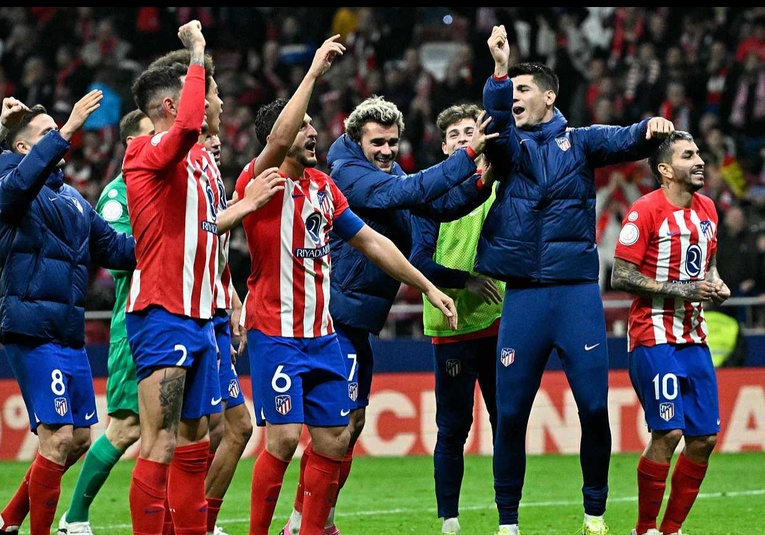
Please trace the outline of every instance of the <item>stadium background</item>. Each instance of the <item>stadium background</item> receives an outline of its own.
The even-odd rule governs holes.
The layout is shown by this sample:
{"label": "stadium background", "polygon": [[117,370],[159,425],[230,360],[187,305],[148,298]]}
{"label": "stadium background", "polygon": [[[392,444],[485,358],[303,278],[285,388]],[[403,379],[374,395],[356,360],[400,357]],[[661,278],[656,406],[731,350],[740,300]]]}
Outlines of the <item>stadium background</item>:
{"label": "stadium background", "polygon": [[[325,157],[328,146],[343,130],[343,120],[356,104],[371,94],[385,95],[405,113],[406,125],[398,161],[408,172],[430,166],[442,158],[434,116],[454,101],[480,101],[483,83],[493,67],[485,42],[494,24],[506,24],[518,59],[543,61],[556,69],[562,81],[557,104],[573,127],[595,123],[628,124],[644,116],[661,114],[696,137],[708,167],[704,192],[715,200],[721,216],[719,270],[736,297],[720,310],[740,322],[744,351],[739,367],[719,369],[723,425],[718,451],[765,451],[765,123],[765,8],[584,7],[580,8],[371,8],[29,7],[0,7],[0,94],[43,105],[62,123],[74,102],[90,88],[99,87],[106,93],[101,109],[89,119],[66,158],[66,178],[94,204],[103,186],[117,174],[123,154],[116,132],[120,116],[134,108],[129,89],[132,78],[157,55],[178,47],[177,26],[195,17],[202,22],[224,103],[222,132],[224,176],[233,181],[244,164],[261,149],[254,136],[253,118],[258,106],[280,96],[289,96],[303,75],[316,47],[330,34],[341,33],[348,50],[316,88],[309,111],[319,132],[319,157]],[[360,453],[373,456],[430,454],[435,438],[430,345],[422,334],[419,296],[403,286],[396,306],[379,340],[375,384]],[[608,288],[608,261],[613,253],[614,234],[632,192],[652,190],[656,185],[644,162],[599,170],[599,245],[603,267],[602,288],[607,307],[611,361],[611,414],[615,451],[641,451],[646,439],[639,407],[626,375],[626,296]],[[531,417],[529,453],[575,453],[579,439],[576,408],[554,355]],[[99,434],[105,426],[105,382],[109,311],[113,302],[113,281],[106,270],[93,270],[89,294],[87,340],[99,398]],[[0,459],[31,460],[36,441],[29,432],[23,403],[4,357],[0,357]],[[249,266],[243,233],[236,231],[232,240],[231,266],[241,295]],[[491,453],[490,431],[477,395],[476,424],[467,446],[471,453]],[[262,433],[256,432],[245,455],[254,456],[261,447]],[[239,363],[240,374],[248,375],[247,362]],[[245,376],[242,385],[249,399],[249,382]]]}

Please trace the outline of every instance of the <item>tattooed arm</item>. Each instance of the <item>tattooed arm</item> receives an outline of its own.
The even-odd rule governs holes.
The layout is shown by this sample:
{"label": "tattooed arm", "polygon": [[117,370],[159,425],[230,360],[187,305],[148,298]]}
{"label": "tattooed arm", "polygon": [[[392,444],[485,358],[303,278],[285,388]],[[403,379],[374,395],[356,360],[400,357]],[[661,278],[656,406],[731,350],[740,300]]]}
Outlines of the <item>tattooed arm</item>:
{"label": "tattooed arm", "polygon": [[646,276],[639,272],[637,265],[616,257],[612,273],[611,284],[614,289],[626,291],[639,296],[673,298],[678,298],[693,302],[710,300],[718,304],[722,302],[730,296],[730,291],[719,276],[716,267],[716,260],[713,256],[710,262],[709,272],[705,280],[682,284],[669,282],[661,282]]}
{"label": "tattooed arm", "polygon": [[717,269],[716,258],[716,254],[711,257],[705,279],[714,285],[715,293],[711,298],[712,302],[718,305],[722,303],[731,296],[730,290],[721,278]]}

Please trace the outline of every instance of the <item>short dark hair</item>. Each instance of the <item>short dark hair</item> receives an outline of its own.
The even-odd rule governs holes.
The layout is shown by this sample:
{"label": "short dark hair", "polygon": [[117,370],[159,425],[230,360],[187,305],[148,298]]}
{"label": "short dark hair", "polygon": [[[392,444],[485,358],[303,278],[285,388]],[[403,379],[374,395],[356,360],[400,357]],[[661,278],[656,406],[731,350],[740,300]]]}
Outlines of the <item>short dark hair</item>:
{"label": "short dark hair", "polygon": [[15,143],[20,136],[26,129],[32,120],[39,115],[48,114],[47,110],[41,103],[36,105],[32,106],[28,112],[24,114],[22,118],[17,125],[9,130],[6,139],[6,146],[11,150],[15,152]]}
{"label": "short dark hair", "polygon": [[129,137],[136,136],[140,131],[140,124],[143,119],[147,117],[140,109],[135,109],[123,116],[119,124],[119,132],[120,140],[123,146],[127,147],[127,138]]}
{"label": "short dark hair", "polygon": [[[136,106],[143,111],[146,115],[150,115],[148,110],[152,100],[162,93],[169,91],[179,93],[182,87],[181,78],[187,74],[191,55],[187,49],[181,49],[166,53],[153,61],[149,66],[133,83],[131,89]],[[214,73],[214,64],[212,58],[209,54],[205,54],[204,60],[205,74],[205,92],[209,90]]]}
{"label": "short dark hair", "polygon": [[520,75],[531,75],[534,82],[544,91],[551,90],[557,95],[559,90],[559,79],[556,73],[550,68],[542,63],[534,62],[520,63],[512,65],[508,70],[508,77],[513,78]]}
{"label": "short dark hair", "polygon": [[649,167],[658,181],[661,182],[661,175],[658,169],[658,165],[662,163],[667,163],[671,161],[673,153],[673,144],[679,141],[683,141],[694,142],[694,138],[691,134],[685,131],[676,130],[669,134],[651,154],[648,158]]}
{"label": "short dark hair", "polygon": [[256,138],[264,148],[267,142],[267,138],[271,131],[278,117],[289,101],[289,99],[282,97],[260,107],[256,113],[255,122],[255,126]]}
{"label": "short dark hair", "polygon": [[441,111],[438,115],[436,120],[436,124],[441,134],[442,143],[446,138],[446,132],[449,126],[454,124],[464,119],[469,118],[473,119],[477,121],[482,110],[478,105],[467,103],[453,105]]}

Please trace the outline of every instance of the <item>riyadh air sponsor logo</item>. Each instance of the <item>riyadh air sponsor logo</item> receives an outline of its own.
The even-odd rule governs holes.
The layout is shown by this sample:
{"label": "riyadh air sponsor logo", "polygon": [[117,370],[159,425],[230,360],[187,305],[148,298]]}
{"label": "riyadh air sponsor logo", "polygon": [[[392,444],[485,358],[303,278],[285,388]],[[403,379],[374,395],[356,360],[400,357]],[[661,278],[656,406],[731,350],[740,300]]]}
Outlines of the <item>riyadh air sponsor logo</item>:
{"label": "riyadh air sponsor logo", "polygon": [[308,258],[312,259],[319,258],[323,257],[329,254],[331,245],[327,244],[323,246],[318,248],[298,248],[294,250],[295,257],[300,258]]}
{"label": "riyadh air sponsor logo", "polygon": [[503,366],[507,367],[514,362],[515,358],[515,350],[512,348],[502,348],[500,354],[500,361],[503,365]]}
{"label": "riyadh air sponsor logo", "polygon": [[445,370],[447,374],[451,377],[455,377],[460,374],[462,370],[461,361],[458,359],[448,359],[445,364]]}
{"label": "riyadh air sponsor logo", "polygon": [[285,415],[290,412],[292,408],[291,397],[290,395],[279,395],[275,397],[275,408],[278,413],[282,415]]}
{"label": "riyadh air sponsor logo", "polygon": [[210,233],[217,234],[217,223],[211,222],[204,220],[200,222],[200,226],[202,231]]}
{"label": "riyadh air sponsor logo", "polygon": [[662,419],[666,421],[671,420],[674,416],[675,412],[673,403],[661,403],[659,406],[659,414]]}

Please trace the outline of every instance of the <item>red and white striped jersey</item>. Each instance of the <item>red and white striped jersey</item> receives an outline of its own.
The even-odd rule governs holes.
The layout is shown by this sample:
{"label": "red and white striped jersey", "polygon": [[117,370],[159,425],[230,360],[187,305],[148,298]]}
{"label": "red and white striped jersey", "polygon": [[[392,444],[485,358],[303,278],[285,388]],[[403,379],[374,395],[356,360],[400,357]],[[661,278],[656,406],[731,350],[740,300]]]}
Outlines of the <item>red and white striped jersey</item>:
{"label": "red and white striped jersey", "polygon": [[[256,329],[270,336],[301,338],[312,338],[326,335],[335,332],[329,310],[331,266],[329,236],[334,220],[348,208],[347,200],[329,176],[318,170],[306,167],[303,179],[295,180],[287,177],[284,191],[279,192],[262,208],[244,218],[243,224],[249,248],[252,270],[247,282],[248,291],[244,308],[244,324],[246,329]],[[253,160],[244,168],[237,181],[236,189],[239,199],[244,198],[244,188],[252,177]]]}
{"label": "red and white striped jersey", "polygon": [[216,218],[220,204],[217,180],[219,173],[213,157],[198,141],[205,112],[205,90],[204,67],[191,64],[181,96],[178,115],[170,129],[152,136],[137,137],[128,145],[123,164],[123,173],[126,185],[131,224],[136,241],[137,266],[133,274],[126,309],[129,313],[157,305],[174,314],[207,319],[212,317],[214,310],[214,291],[217,278],[219,247]]}
{"label": "red and white striped jersey", "polygon": [[[624,219],[614,257],[636,264],[640,273],[655,280],[680,284],[703,280],[706,275],[710,260],[716,254],[718,219],[716,208],[711,199],[699,193],[694,193],[690,209],[671,205],[660,188],[643,196],[633,204]],[[629,315],[628,344],[629,352],[639,345],[650,346],[666,343],[706,343],[707,328],[704,318],[702,303],[672,298],[637,296],[632,302]]]}
{"label": "red and white striped jersey", "polygon": [[[218,267],[217,271],[218,275],[215,287],[215,308],[229,310],[233,307],[233,298],[234,286],[229,265],[230,231],[218,236],[219,242]],[[224,182],[219,171],[216,178],[219,202],[217,213],[221,212],[227,208],[227,196]]]}

